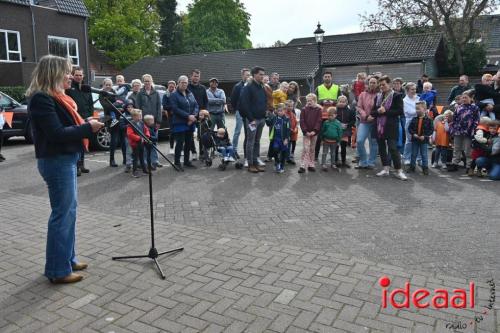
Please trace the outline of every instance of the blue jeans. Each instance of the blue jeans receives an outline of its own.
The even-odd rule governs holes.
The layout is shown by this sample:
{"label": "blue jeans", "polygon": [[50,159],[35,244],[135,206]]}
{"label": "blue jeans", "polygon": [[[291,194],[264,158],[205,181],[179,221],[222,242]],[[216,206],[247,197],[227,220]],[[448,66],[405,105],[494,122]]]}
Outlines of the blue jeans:
{"label": "blue jeans", "polygon": [[222,157],[234,157],[234,151],[233,146],[229,146],[225,147],[220,147],[217,149],[219,153],[220,153],[224,156]]}
{"label": "blue jeans", "polygon": [[408,130],[410,123],[413,118],[405,118],[405,128],[404,126],[405,132],[406,140],[405,140],[403,156],[404,164],[409,164],[410,162],[412,152],[412,148],[411,135],[410,135]]}
{"label": "blue jeans", "polygon": [[446,165],[448,162],[448,155],[449,151],[446,147],[440,146],[436,146],[435,150],[434,163],[439,164],[441,157],[441,161],[443,165]]}
{"label": "blue jeans", "polygon": [[[157,149],[152,148],[151,151],[151,164],[152,166],[156,166],[157,165],[159,160],[158,157],[158,152],[155,150]],[[146,166],[148,165],[147,160],[147,149],[144,149],[144,161]],[[153,144],[156,148],[157,144],[158,143],[154,143]]]}
{"label": "blue jeans", "polygon": [[489,172],[489,178],[492,180],[500,180],[500,164],[496,163],[492,163],[491,159],[486,157],[479,157],[476,161],[476,163],[477,167],[481,169],[484,168],[488,170]]}
{"label": "blue jeans", "polygon": [[243,120],[238,110],[235,114],[236,119],[236,123],[234,131],[232,143],[235,151],[237,152],[238,148],[239,137],[240,135],[243,124]]}
{"label": "blue jeans", "polygon": [[[377,156],[378,150],[378,145],[376,139],[372,137],[373,124],[367,123],[360,123],[357,132],[357,149],[359,156],[359,166],[365,167],[368,166],[375,166],[375,161]],[[365,146],[365,141],[368,140],[370,153],[368,158]]]}
{"label": "blue jeans", "polygon": [[61,155],[51,158],[41,158],[37,161],[39,173],[47,184],[51,208],[51,214],[49,218],[47,237],[45,275],[51,279],[64,277],[72,273],[72,265],[77,263],[75,252],[75,238],[76,234],[75,230],[77,206],[77,194],[76,165],[79,158],[78,152],[73,154]]}
{"label": "blue jeans", "polygon": [[417,156],[420,152],[421,160],[422,158],[421,167],[424,168],[428,168],[428,145],[427,143],[419,142],[414,142],[416,141],[412,142],[412,152],[410,166],[415,169],[416,164]]}
{"label": "blue jeans", "polygon": [[401,134],[399,138],[400,145],[398,145],[398,149],[401,155],[404,155],[404,152],[406,140],[406,119],[404,116],[400,116],[399,118],[400,126],[400,134]]}

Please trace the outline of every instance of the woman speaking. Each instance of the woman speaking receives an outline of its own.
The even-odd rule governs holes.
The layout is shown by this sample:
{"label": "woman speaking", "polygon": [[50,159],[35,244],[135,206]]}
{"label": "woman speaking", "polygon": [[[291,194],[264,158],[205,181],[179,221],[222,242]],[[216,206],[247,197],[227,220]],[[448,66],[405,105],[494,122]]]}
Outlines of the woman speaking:
{"label": "woman speaking", "polygon": [[75,232],[77,201],[77,185],[76,178],[77,162],[82,148],[88,149],[88,139],[92,134],[102,128],[103,124],[90,118],[87,122],[78,115],[76,103],[70,97],[65,94],[65,89],[70,89],[72,78],[71,74],[72,64],[68,59],[49,55],[41,58],[32,75],[32,80],[26,94],[29,100],[28,110],[33,132],[38,169],[48,188],[50,203],[52,211],[48,223],[45,274],[52,283],[71,283],[80,281],[83,277],[72,272],[87,268],[87,264],[78,262],[75,253]]}

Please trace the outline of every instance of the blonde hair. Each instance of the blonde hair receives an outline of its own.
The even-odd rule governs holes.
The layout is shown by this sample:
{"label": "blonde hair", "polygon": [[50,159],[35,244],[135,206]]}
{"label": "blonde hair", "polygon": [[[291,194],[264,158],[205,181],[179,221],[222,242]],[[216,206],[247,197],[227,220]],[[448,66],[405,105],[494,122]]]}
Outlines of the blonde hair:
{"label": "blonde hair", "polygon": [[142,110],[140,109],[132,109],[130,112],[130,113],[132,117],[137,116],[142,116]]}
{"label": "blonde hair", "polygon": [[424,82],[423,85],[424,89],[425,87],[429,87],[431,90],[433,86],[431,82]]}
{"label": "blonde hair", "polygon": [[108,78],[104,78],[106,79],[103,79],[102,86],[104,87],[107,82],[111,82],[111,85],[113,85],[113,83],[112,79]]}
{"label": "blonde hair", "polygon": [[225,135],[226,131],[224,128],[218,128],[217,133],[219,135]]}
{"label": "blonde hair", "polygon": [[39,91],[52,96],[61,91],[61,83],[63,82],[65,74],[71,73],[72,68],[72,64],[69,59],[52,55],[47,55],[42,57],[32,73],[32,80],[26,92],[26,96],[30,96]]}
{"label": "blonde hair", "polygon": [[417,102],[416,102],[415,106],[416,108],[420,106],[424,108],[425,109],[427,109],[427,105],[426,101],[422,100]]}
{"label": "blonde hair", "polygon": [[348,98],[346,96],[342,95],[338,97],[337,102],[340,102],[338,101],[343,100],[347,103],[348,103]]}
{"label": "blonde hair", "polygon": [[210,118],[210,113],[206,110],[200,110],[200,114],[204,115],[206,118]]}
{"label": "blonde hair", "polygon": [[149,78],[153,84],[153,79],[151,75],[149,74],[144,74],[142,77],[142,82],[144,82],[146,78]]}
{"label": "blonde hair", "polygon": [[285,103],[279,103],[276,108],[277,110],[281,110],[285,109]]}
{"label": "blonde hair", "polygon": [[308,93],[310,94],[306,95],[306,99],[313,99],[316,103],[317,101],[317,96],[313,93]]}
{"label": "blonde hair", "polygon": [[332,115],[336,115],[337,114],[337,110],[336,107],[331,106],[331,108],[330,106],[327,110],[328,116]]}
{"label": "blonde hair", "polygon": [[281,82],[279,86],[280,88],[281,89],[288,88],[289,84],[288,82],[284,81],[282,82]]}
{"label": "blonde hair", "polygon": [[142,86],[142,84],[141,80],[137,79],[133,79],[135,80],[132,80],[131,85],[132,86],[136,84],[140,84],[138,85]]}
{"label": "blonde hair", "polygon": [[482,76],[482,80],[489,80],[493,79],[493,75],[492,75],[488,73],[487,73]]}
{"label": "blonde hair", "polygon": [[491,118],[484,116],[480,118],[479,124],[484,125],[489,125],[491,122]]}
{"label": "blonde hair", "polygon": [[451,114],[452,116],[453,114],[454,113],[450,110],[446,110],[443,114],[445,116],[447,116]]}
{"label": "blonde hair", "polygon": [[151,115],[147,114],[149,115],[145,115],[143,118],[144,121],[148,121],[149,120],[154,121],[154,117],[155,116]]}

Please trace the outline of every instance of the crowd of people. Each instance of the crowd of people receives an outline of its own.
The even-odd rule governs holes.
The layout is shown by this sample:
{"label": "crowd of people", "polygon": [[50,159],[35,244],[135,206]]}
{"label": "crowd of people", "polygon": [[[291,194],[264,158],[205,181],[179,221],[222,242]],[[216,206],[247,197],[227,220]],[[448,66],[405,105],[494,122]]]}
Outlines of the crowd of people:
{"label": "crowd of people", "polygon": [[[277,72],[267,76],[263,68],[241,69],[241,80],[231,89],[230,102],[237,122],[233,130],[226,127],[225,115],[228,111],[228,102],[217,78],[210,78],[208,88],[201,84],[201,72],[195,68],[189,76],[181,75],[177,81],[168,81],[165,91],[156,91],[151,74],[146,74],[128,84],[122,75],[117,76],[114,85],[111,79],[104,79],[102,89],[113,93],[115,97],[101,98],[111,136],[110,167],[116,167],[115,156],[116,143],[120,141],[125,172],[131,172],[134,177],[140,177],[139,166],[145,174],[148,170],[144,142],[115,110],[111,104],[123,110],[123,116],[133,120],[136,127],[157,144],[160,125],[164,118],[168,119],[170,130],[170,151],[179,170],[196,167],[193,161],[207,161],[211,147],[220,152],[225,162],[240,161],[250,173],[266,172],[266,163],[274,161],[274,171],[284,173],[286,164],[292,166],[298,163],[298,173],[315,172],[317,167],[324,172],[352,167],[347,158],[348,147],[353,148],[355,168],[361,170],[374,169],[379,155],[382,168],[376,175],[380,177],[388,176],[393,166],[395,178],[407,180],[407,173],[416,172],[418,165],[424,175],[429,175],[429,167],[452,172],[463,166],[467,175],[488,176],[492,179],[500,179],[500,142],[498,136],[500,113],[500,73],[483,75],[480,83],[471,86],[466,75],[460,76],[458,85],[451,89],[445,108],[437,106],[437,92],[425,74],[415,83],[377,73],[359,73],[349,85],[338,85],[333,82],[333,72],[324,71],[322,81],[312,93],[302,96],[297,82],[281,82]],[[73,71],[73,84],[67,93],[77,102],[82,118],[87,118],[92,107],[91,97],[80,89],[83,79],[83,70],[76,67]],[[261,139],[266,125],[269,129],[269,143],[266,161],[261,159]],[[151,149],[151,171],[162,167],[155,149]],[[303,147],[300,159],[295,160],[295,149],[300,136]],[[83,151],[78,166],[78,175],[89,171],[84,165]],[[244,133],[243,148],[239,150],[242,128]],[[234,135],[229,141],[230,130]]]}

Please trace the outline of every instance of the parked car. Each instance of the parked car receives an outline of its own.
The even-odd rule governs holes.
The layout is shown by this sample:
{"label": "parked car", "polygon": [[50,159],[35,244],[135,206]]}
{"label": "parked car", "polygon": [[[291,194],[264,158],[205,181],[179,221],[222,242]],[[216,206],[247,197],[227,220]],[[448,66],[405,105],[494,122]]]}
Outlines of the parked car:
{"label": "parked car", "polygon": [[[111,139],[111,135],[107,127],[103,127],[102,129],[95,134],[91,141],[91,145],[93,149],[102,150],[109,150]],[[92,96],[94,103],[94,117],[98,118],[100,122],[104,122],[107,120],[102,106],[99,100],[99,95],[94,93],[93,92]],[[162,120],[159,131],[159,139],[169,138],[170,131],[168,119],[164,114]],[[155,85],[155,89],[157,89],[161,98],[166,91],[165,87],[161,86]]]}
{"label": "parked car", "polygon": [[32,133],[27,110],[27,106],[20,103],[8,95],[4,93],[0,92],[0,108],[7,112],[13,112],[12,128],[5,124],[3,130],[4,140],[14,136],[24,136],[27,143],[32,143]]}

